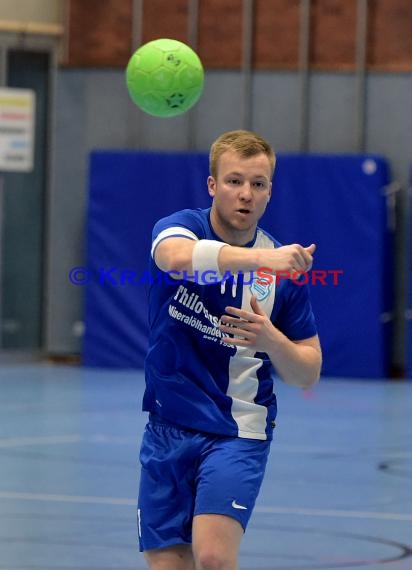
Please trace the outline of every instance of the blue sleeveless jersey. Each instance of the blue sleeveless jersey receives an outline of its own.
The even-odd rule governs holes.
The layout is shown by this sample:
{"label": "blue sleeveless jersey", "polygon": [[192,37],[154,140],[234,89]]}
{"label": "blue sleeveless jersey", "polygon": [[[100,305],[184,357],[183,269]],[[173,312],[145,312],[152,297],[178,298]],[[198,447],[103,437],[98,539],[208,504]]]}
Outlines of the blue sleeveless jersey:
{"label": "blue sleeveless jersey", "polygon": [[[163,239],[180,236],[195,240],[206,239],[221,241],[210,225],[210,209],[196,209],[177,212],[159,221],[154,227],[150,265],[151,279],[149,310],[149,347],[145,363],[146,388],[143,401],[143,409],[179,426],[202,432],[264,440],[272,438],[272,432],[277,411],[276,397],[273,391],[273,381],[276,373],[268,356],[244,347],[234,347],[223,342],[223,336],[218,327],[228,305],[250,310],[250,296],[256,295],[261,307],[270,318],[271,322],[291,340],[300,340],[314,336],[317,332],[306,286],[289,279],[262,279],[262,274],[248,272],[234,276],[226,275],[219,283],[211,271],[206,275],[183,275],[183,280],[174,279],[173,273],[163,273],[154,262],[154,250]],[[258,227],[254,239],[244,247],[270,248],[279,247],[279,242]]]}

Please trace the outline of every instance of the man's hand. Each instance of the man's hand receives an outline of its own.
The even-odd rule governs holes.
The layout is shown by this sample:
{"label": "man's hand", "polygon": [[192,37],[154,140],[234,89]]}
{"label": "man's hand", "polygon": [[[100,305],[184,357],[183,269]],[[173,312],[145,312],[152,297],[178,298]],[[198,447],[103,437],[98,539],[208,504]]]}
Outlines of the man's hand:
{"label": "man's hand", "polygon": [[222,316],[220,329],[223,333],[234,335],[234,337],[225,337],[222,339],[225,343],[240,346],[251,348],[258,352],[269,352],[270,348],[274,341],[274,327],[266,314],[261,308],[257,300],[256,296],[252,296],[251,303],[252,312],[232,307],[226,307],[226,312],[230,314]]}
{"label": "man's hand", "polygon": [[309,247],[304,247],[298,244],[292,244],[269,250],[265,250],[267,257],[265,263],[273,272],[280,271],[284,271],[288,272],[292,275],[294,272],[299,271],[307,272],[312,268],[313,260],[313,255],[316,249],[316,245],[312,243]]}
{"label": "man's hand", "polygon": [[221,338],[223,342],[236,346],[249,348],[257,352],[265,352],[269,357],[278,374],[286,383],[303,388],[307,388],[315,384],[319,378],[322,361],[322,356],[318,335],[298,341],[291,341],[278,329],[272,324],[261,308],[256,297],[252,295],[251,302],[252,312],[232,307],[226,307],[227,315],[222,316],[220,329],[223,333],[234,335]]}

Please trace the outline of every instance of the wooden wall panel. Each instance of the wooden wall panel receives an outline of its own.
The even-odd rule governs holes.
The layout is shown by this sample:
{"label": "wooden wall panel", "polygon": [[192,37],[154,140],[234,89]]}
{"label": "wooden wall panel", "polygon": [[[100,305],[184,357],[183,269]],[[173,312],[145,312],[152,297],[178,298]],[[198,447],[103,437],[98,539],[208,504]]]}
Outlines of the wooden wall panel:
{"label": "wooden wall panel", "polygon": [[146,0],[143,5],[143,23],[142,44],[154,39],[161,38],[169,38],[178,40],[187,43],[188,41],[188,0],[175,0],[171,1],[159,0]]}
{"label": "wooden wall panel", "polygon": [[299,58],[300,0],[255,0],[254,31],[254,44],[253,63],[255,69],[297,68]]}
{"label": "wooden wall panel", "polygon": [[206,68],[221,69],[228,69],[232,68],[239,69],[242,59],[242,0],[199,0],[199,20],[198,43],[198,53],[203,63]]}
{"label": "wooden wall panel", "polygon": [[371,67],[384,70],[403,71],[412,71],[412,0],[370,0],[368,62]]}
{"label": "wooden wall panel", "polygon": [[311,0],[311,27],[310,60],[311,67],[325,69],[354,69],[356,62],[356,30],[357,0]]}
{"label": "wooden wall panel", "polygon": [[[80,67],[124,67],[136,46],[132,46],[133,20],[133,0],[67,0],[68,8],[66,65]],[[315,69],[351,71],[355,69],[356,61],[357,0],[311,0],[310,41],[310,68]],[[297,69],[299,62],[300,0],[254,0],[253,65],[254,69]],[[373,69],[400,71],[412,71],[412,0],[368,0],[368,66]],[[197,50],[206,69],[240,69],[242,64],[242,0],[199,0],[198,39]],[[143,0],[143,21],[139,23],[142,29],[142,43],[161,37],[171,37],[187,43],[188,37],[189,0]]]}
{"label": "wooden wall panel", "polygon": [[132,33],[132,0],[70,0],[69,4],[68,31],[68,44],[67,65],[79,67],[122,67],[126,65],[131,53]]}

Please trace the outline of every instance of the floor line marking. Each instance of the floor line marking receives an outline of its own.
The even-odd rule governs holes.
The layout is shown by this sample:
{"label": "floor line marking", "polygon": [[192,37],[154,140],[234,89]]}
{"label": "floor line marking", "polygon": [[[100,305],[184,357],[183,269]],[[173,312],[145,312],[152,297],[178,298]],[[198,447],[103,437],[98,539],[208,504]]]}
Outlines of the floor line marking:
{"label": "floor line marking", "polygon": [[55,502],[75,503],[82,504],[95,504],[118,505],[123,505],[127,506],[136,505],[136,500],[121,498],[108,497],[88,496],[67,495],[55,494],[34,493],[12,492],[0,492],[0,499],[30,501]]}
{"label": "floor line marking", "polygon": [[256,506],[255,512],[266,514],[277,514],[321,517],[346,518],[370,519],[381,520],[392,520],[410,522],[412,521],[412,514],[406,513],[394,513],[384,512],[345,510],[321,509],[298,508],[280,507],[265,507]]}
{"label": "floor line marking", "polygon": [[[268,514],[291,515],[321,517],[344,518],[353,518],[412,522],[412,514],[406,513],[397,513],[366,511],[327,509],[316,509],[289,507],[262,506],[256,506],[255,513]],[[136,499],[110,497],[88,496],[36,493],[29,493],[0,491],[0,499],[9,500],[56,502],[86,504],[119,505],[117,506],[136,506]]]}
{"label": "floor line marking", "polygon": [[0,438],[0,449],[22,447],[54,445],[78,443],[105,444],[128,444],[132,443],[137,445],[137,440],[136,436],[109,436],[102,434],[96,434],[89,436],[84,436],[77,434],[71,434],[69,435],[57,435],[26,437],[22,437]]}
{"label": "floor line marking", "polygon": [[65,443],[77,443],[82,441],[82,437],[79,435],[69,435],[59,436],[49,436],[27,437],[4,438],[0,438],[0,448],[11,448],[28,446],[41,445],[57,445]]}

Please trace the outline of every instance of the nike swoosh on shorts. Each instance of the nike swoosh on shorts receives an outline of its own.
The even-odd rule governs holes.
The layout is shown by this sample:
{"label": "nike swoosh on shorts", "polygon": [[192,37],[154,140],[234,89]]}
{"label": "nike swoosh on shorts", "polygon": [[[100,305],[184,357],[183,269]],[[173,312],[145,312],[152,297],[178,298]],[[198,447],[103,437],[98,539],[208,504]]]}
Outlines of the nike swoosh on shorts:
{"label": "nike swoosh on shorts", "polygon": [[238,509],[247,510],[247,507],[244,506],[237,503],[236,500],[233,500],[231,505],[232,505],[233,508]]}

